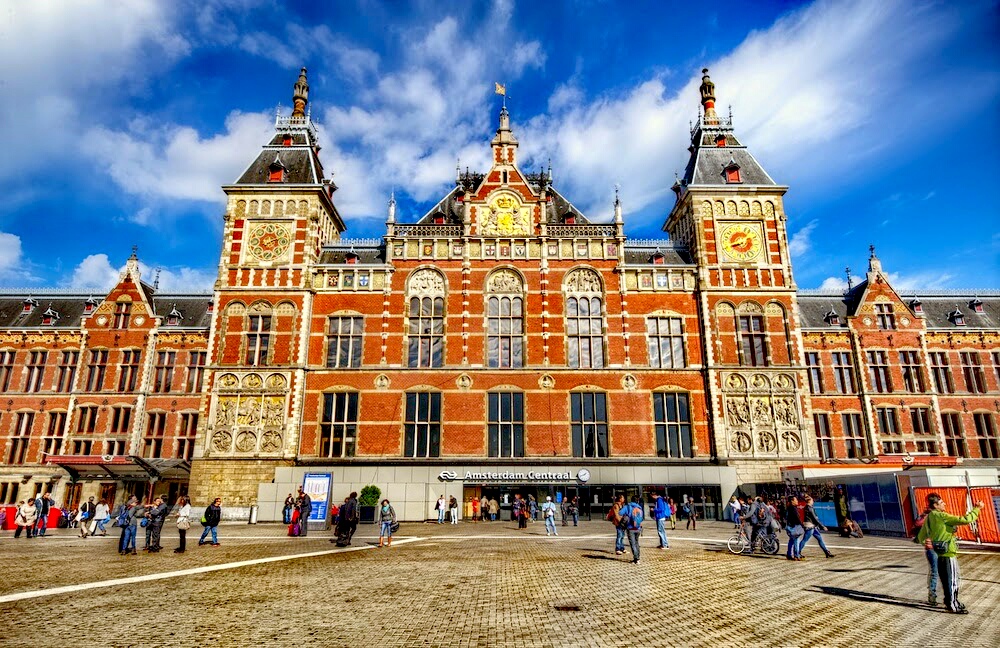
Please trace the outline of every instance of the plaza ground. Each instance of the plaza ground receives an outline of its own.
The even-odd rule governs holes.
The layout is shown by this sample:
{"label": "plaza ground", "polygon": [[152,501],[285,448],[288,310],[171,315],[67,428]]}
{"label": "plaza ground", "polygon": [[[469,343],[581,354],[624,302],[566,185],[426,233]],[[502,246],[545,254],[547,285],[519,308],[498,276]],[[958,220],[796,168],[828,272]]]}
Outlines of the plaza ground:
{"label": "plaza ground", "polygon": [[58,647],[78,640],[94,646],[636,646],[778,646],[937,645],[1000,646],[1000,554],[969,547],[961,557],[962,598],[972,613],[963,617],[926,605],[926,564],[921,550],[908,540],[873,537],[848,540],[826,535],[836,558],[828,559],[811,543],[802,562],[788,562],[782,556],[733,556],[723,543],[733,530],[728,523],[701,522],[697,531],[673,530],[670,550],[657,551],[655,529],[644,532],[641,564],[633,565],[614,553],[610,524],[595,521],[559,528],[559,538],[547,537],[540,521],[519,532],[512,523],[404,524],[392,549],[375,549],[375,527],[361,526],[351,549],[335,549],[328,532],[314,532],[306,538],[288,538],[282,525],[221,525],[219,547],[198,547],[195,533],[185,554],[175,555],[176,531],[168,524],[160,554],[123,557],[116,555],[117,528],[106,537],[82,539],[60,529],[43,538],[14,540],[9,531],[0,536],[4,568],[0,591],[0,612],[6,620],[2,644]]}

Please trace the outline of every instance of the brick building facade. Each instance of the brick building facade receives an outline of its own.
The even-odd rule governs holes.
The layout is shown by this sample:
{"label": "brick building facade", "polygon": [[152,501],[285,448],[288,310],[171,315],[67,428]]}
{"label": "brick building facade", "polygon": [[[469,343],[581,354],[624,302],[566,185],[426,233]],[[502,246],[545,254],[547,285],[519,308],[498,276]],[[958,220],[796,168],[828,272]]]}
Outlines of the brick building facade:
{"label": "brick building facade", "polygon": [[[379,485],[405,519],[428,518],[439,495],[508,497],[514,492],[579,496],[588,507],[605,505],[614,491],[668,486],[674,499],[693,497],[713,516],[730,493],[780,481],[780,467],[813,462],[970,462],[998,466],[997,418],[1000,412],[1000,302],[998,294],[897,294],[872,250],[868,277],[843,295],[798,290],[793,279],[783,199],[786,188],[774,182],[714,108],[714,87],[706,72],[701,86],[703,113],[691,133],[691,157],[664,225],[668,240],[628,239],[617,197],[608,223],[590,220],[554,187],[551,170],[526,175],[517,167],[517,143],[506,108],[501,110],[490,170],[457,172],[454,188],[424,215],[407,219],[390,199],[383,238],[350,240],[321,165],[304,69],[295,87],[293,114],[276,119],[276,133],[237,181],[228,187],[218,281],[210,296],[162,296],[141,281],[134,256],[108,296],[0,294],[0,433],[5,439],[0,476],[7,502],[54,484],[58,501],[118,489],[191,494],[197,504],[221,495],[232,518],[256,502],[267,520],[306,472],[332,473],[335,500],[368,483]],[[92,379],[95,363],[106,365],[103,383]]]}

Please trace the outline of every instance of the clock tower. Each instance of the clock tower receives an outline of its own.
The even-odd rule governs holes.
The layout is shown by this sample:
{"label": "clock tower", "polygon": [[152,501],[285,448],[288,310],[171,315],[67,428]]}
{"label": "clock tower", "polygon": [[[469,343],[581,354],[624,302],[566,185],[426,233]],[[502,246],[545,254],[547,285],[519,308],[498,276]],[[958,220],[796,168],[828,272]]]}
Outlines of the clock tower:
{"label": "clock tower", "polygon": [[715,108],[715,86],[705,69],[700,88],[702,114],[691,131],[690,158],[683,175],[672,186],[677,198],[664,226],[671,238],[686,245],[697,263],[699,316],[706,335],[704,358],[713,434],[718,456],[743,469],[740,483],[778,481],[779,466],[813,457],[815,450],[803,363],[796,290],[791,271],[783,198],[788,187],[777,185],[735,134],[731,117],[720,117]]}

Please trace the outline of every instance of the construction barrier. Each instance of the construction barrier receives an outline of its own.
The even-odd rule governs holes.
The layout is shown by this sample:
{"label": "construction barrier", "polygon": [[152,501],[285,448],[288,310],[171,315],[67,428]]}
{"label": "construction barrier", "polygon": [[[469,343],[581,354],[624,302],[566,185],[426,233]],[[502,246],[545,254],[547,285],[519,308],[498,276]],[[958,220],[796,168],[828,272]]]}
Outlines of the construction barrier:
{"label": "construction barrier", "polygon": [[926,506],[927,494],[936,493],[941,496],[946,505],[946,510],[953,515],[963,516],[970,510],[976,501],[981,501],[985,504],[975,527],[964,525],[957,527],[956,536],[959,540],[975,542],[980,541],[985,543],[1000,544],[1000,487],[975,487],[970,489],[963,487],[919,487],[914,489],[914,500],[921,512]]}

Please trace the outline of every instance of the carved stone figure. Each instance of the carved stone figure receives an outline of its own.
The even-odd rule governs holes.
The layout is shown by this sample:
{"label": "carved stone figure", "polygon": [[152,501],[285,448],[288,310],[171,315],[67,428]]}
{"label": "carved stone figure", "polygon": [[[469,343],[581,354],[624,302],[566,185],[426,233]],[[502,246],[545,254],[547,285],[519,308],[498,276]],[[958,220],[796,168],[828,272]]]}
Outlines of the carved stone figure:
{"label": "carved stone figure", "polygon": [[239,425],[251,426],[256,427],[260,421],[260,403],[257,398],[248,398],[242,400],[239,406],[237,421]]}
{"label": "carved stone figure", "polygon": [[801,447],[801,442],[798,434],[796,431],[788,430],[782,433],[782,437],[786,451],[791,452],[797,452]]}
{"label": "carved stone figure", "polygon": [[212,449],[218,452],[230,452],[232,445],[232,435],[228,432],[224,431],[220,431],[215,433],[212,440]]}
{"label": "carved stone figure", "polygon": [[741,399],[731,398],[727,400],[727,412],[731,426],[738,427],[745,427],[749,425],[750,421],[749,412],[749,408],[745,400]]}
{"label": "carved stone figure", "polygon": [[488,283],[488,291],[495,293],[520,293],[524,290],[520,276],[510,270],[500,270],[491,274]]}
{"label": "carved stone figure", "polygon": [[261,436],[260,447],[260,452],[272,453],[280,451],[282,444],[282,436],[277,432],[268,430]]}
{"label": "carved stone figure", "polygon": [[236,406],[236,400],[233,398],[219,398],[216,420],[216,425],[222,427],[232,426],[235,422]]}
{"label": "carved stone figure", "polygon": [[387,390],[390,384],[390,380],[388,376],[384,374],[379,374],[374,380],[374,386],[379,390]]}
{"label": "carved stone figure", "polygon": [[236,441],[236,450],[240,452],[252,452],[256,447],[256,436],[252,433],[248,431],[243,431],[238,434]]}
{"label": "carved stone figure", "polygon": [[411,294],[444,295],[444,282],[442,277],[438,272],[428,269],[421,269],[413,273],[410,278],[409,285],[409,291]]}
{"label": "carved stone figure", "polygon": [[758,435],[758,448],[766,452],[774,452],[777,447],[777,439],[775,433],[770,430],[761,430]]}
{"label": "carved stone figure", "polygon": [[627,391],[634,391],[637,386],[637,379],[631,374],[626,374],[622,379],[622,384],[623,388]]}
{"label": "carved stone figure", "polygon": [[793,426],[797,425],[797,418],[793,402],[791,398],[778,398],[774,400],[775,418],[778,423],[785,426]]}
{"label": "carved stone figure", "polygon": [[741,453],[746,453],[750,451],[752,447],[752,441],[749,433],[745,431],[737,431],[733,436],[731,440],[731,445],[734,451]]}
{"label": "carved stone figure", "polygon": [[278,427],[283,424],[284,412],[284,398],[271,396],[264,399],[264,406],[262,419],[264,427]]}
{"label": "carved stone figure", "polygon": [[771,409],[768,398],[754,398],[751,405],[753,422],[759,424],[770,424],[771,420]]}
{"label": "carved stone figure", "polygon": [[601,284],[599,276],[595,271],[588,269],[578,269],[571,272],[567,277],[565,283],[565,288],[568,292],[589,293],[598,293],[602,292]]}

